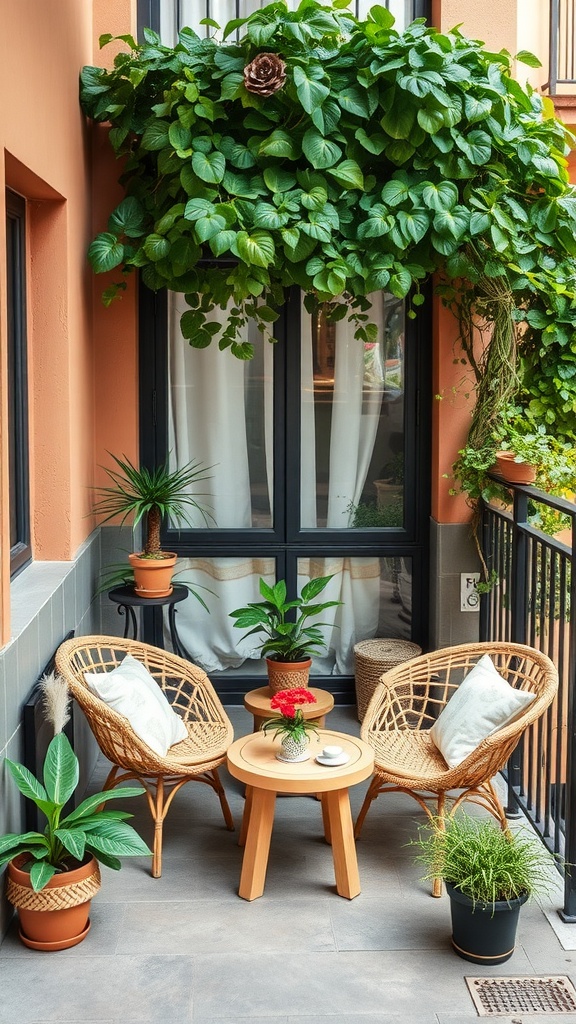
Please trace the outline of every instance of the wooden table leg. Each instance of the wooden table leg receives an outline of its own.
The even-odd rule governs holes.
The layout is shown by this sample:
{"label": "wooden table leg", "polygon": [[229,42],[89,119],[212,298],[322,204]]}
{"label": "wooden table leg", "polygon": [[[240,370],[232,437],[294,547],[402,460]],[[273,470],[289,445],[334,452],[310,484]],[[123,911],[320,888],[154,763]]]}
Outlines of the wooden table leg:
{"label": "wooden table leg", "polygon": [[245,798],[244,809],[238,843],[239,846],[244,846],[248,830],[252,803],[253,788],[247,785],[245,788]]}
{"label": "wooden table leg", "polygon": [[251,787],[251,804],[238,893],[240,897],[249,901],[258,898],[263,895],[275,808],[276,792]]}
{"label": "wooden table leg", "polygon": [[344,789],[323,794],[323,807],[327,811],[332,848],[337,893],[341,896],[350,900],[354,898],[361,892],[348,790]]}
{"label": "wooden table leg", "polygon": [[316,794],[316,798],[321,800],[322,804],[322,816],[324,835],[327,843],[331,845],[331,833],[330,820],[327,799],[328,794],[325,792],[320,794]]}

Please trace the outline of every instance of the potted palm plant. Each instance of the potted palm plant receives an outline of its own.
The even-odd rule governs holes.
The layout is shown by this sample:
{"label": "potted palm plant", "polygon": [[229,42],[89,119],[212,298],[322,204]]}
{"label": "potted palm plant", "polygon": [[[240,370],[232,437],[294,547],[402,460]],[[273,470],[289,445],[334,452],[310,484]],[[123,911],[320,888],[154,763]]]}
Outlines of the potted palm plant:
{"label": "potted palm plant", "polygon": [[270,690],[273,694],[283,690],[307,686],[311,664],[311,655],[327,645],[320,627],[328,623],[307,624],[310,618],[342,603],[336,600],[315,603],[315,599],[326,587],[333,576],[311,579],[302,589],[301,597],[288,601],[286,581],[281,580],[271,587],[262,578],[258,583],[263,600],[249,604],[230,613],[236,627],[243,628],[250,627],[244,638],[256,634],[263,633],[265,638],[259,645],[260,653],[266,657]]}
{"label": "potted palm plant", "polygon": [[89,914],[91,900],[100,888],[99,861],[116,870],[122,866],[119,857],[150,854],[148,847],[126,820],[133,816],[126,812],[106,809],[105,803],[112,799],[132,797],[145,793],[143,787],[126,787],[90,796],[84,800],[69,814],[63,815],[63,809],[75,792],[79,779],[79,763],[67,737],[62,730],[68,718],[68,689],[62,677],[51,675],[44,680],[45,701],[55,732],[47,751],[43,767],[43,783],[36,779],[24,765],[6,759],[6,766],[23,796],[33,801],[46,818],[44,832],[9,833],[0,838],[0,867],[7,865],[6,897],[18,910],[21,940],[25,945],[37,950],[52,951],[71,947],[84,940],[90,927]]}
{"label": "potted palm plant", "polygon": [[444,823],[436,819],[422,829],[420,836],[414,843],[420,851],[415,859],[427,868],[425,879],[443,878],[450,899],[452,926],[452,944],[457,954],[472,963],[495,965],[506,962],[513,955],[520,908],[532,895],[550,888],[551,857],[538,840],[525,829],[517,831],[503,830],[491,819],[477,819],[462,813]]}
{"label": "potted palm plant", "polygon": [[143,551],[130,554],[128,558],[134,574],[135,592],[142,597],[155,598],[168,596],[172,590],[171,580],[177,557],[176,553],[164,551],[161,546],[161,529],[163,521],[170,517],[191,525],[189,511],[196,510],[207,525],[211,515],[190,491],[192,486],[207,478],[201,463],[191,461],[179,469],[170,470],[168,459],[156,468],[137,467],[124,455],[122,459],[112,455],[117,468],[104,468],[112,484],[98,489],[99,497],[92,509],[101,518],[101,524],[119,516],[122,524],[131,516],[135,527],[142,522],[144,529]]}

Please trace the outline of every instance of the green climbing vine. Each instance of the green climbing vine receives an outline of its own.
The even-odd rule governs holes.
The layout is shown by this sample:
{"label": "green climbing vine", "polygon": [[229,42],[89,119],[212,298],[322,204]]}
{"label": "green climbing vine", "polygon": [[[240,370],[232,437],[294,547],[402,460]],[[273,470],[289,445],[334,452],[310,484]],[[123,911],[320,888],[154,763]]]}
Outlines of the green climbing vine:
{"label": "green climbing vine", "polygon": [[[303,0],[295,12],[280,1],[222,27],[209,20],[207,38],[184,28],[175,47],[167,46],[149,29],[141,46],[128,36],[111,69],[85,67],[81,77],[81,102],[88,117],[110,124],[110,141],[122,163],[123,199],[89,249],[93,270],[118,274],[103,295],[107,303],[125,286],[126,276],[137,269],[148,288],[182,291],[189,307],[181,318],[182,333],[192,346],[205,347],[213,341],[242,359],[253,354],[241,330],[248,317],[255,318],[264,337],[270,338],[287,287],[300,286],[310,311],[322,306],[332,320],[352,316],[359,340],[373,341],[369,294],[382,288],[408,300],[410,317],[424,301],[420,285],[435,272],[441,276],[441,294],[461,321],[463,348],[475,370],[479,404],[469,443],[475,453],[493,450],[500,425],[516,408],[515,422],[568,440],[573,437],[576,402],[576,195],[568,180],[566,156],[572,139],[545,98],[512,78],[510,54],[490,52],[458,31],[442,33],[417,20],[400,34],[388,10],[376,4],[363,21],[353,17],[346,0],[326,4]],[[479,316],[493,324],[492,338],[479,360],[475,357],[471,330]],[[534,66],[536,59],[523,52],[516,59]],[[481,492],[483,476],[465,484]],[[222,308],[221,326],[209,313]]]}

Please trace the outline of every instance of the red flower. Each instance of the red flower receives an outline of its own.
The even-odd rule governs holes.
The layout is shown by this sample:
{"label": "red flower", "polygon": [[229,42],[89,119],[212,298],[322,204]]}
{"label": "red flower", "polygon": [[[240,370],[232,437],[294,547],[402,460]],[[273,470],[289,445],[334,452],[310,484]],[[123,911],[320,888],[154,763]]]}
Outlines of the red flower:
{"label": "red flower", "polygon": [[316,703],[316,699],[309,689],[303,688],[295,688],[293,689],[280,691],[271,697],[271,710],[278,710],[282,714],[287,714],[285,708],[292,708],[292,714],[288,716],[293,718],[293,712],[294,706],[305,704],[312,704]]}

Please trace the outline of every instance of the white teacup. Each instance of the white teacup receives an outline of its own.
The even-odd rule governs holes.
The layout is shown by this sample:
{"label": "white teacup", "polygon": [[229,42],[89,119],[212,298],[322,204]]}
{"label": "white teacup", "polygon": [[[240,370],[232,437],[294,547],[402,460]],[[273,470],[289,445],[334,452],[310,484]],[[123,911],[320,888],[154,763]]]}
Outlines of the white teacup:
{"label": "white teacup", "polygon": [[327,760],[339,758],[343,753],[343,748],[339,746],[333,745],[329,745],[324,747],[322,751],[321,756]]}

